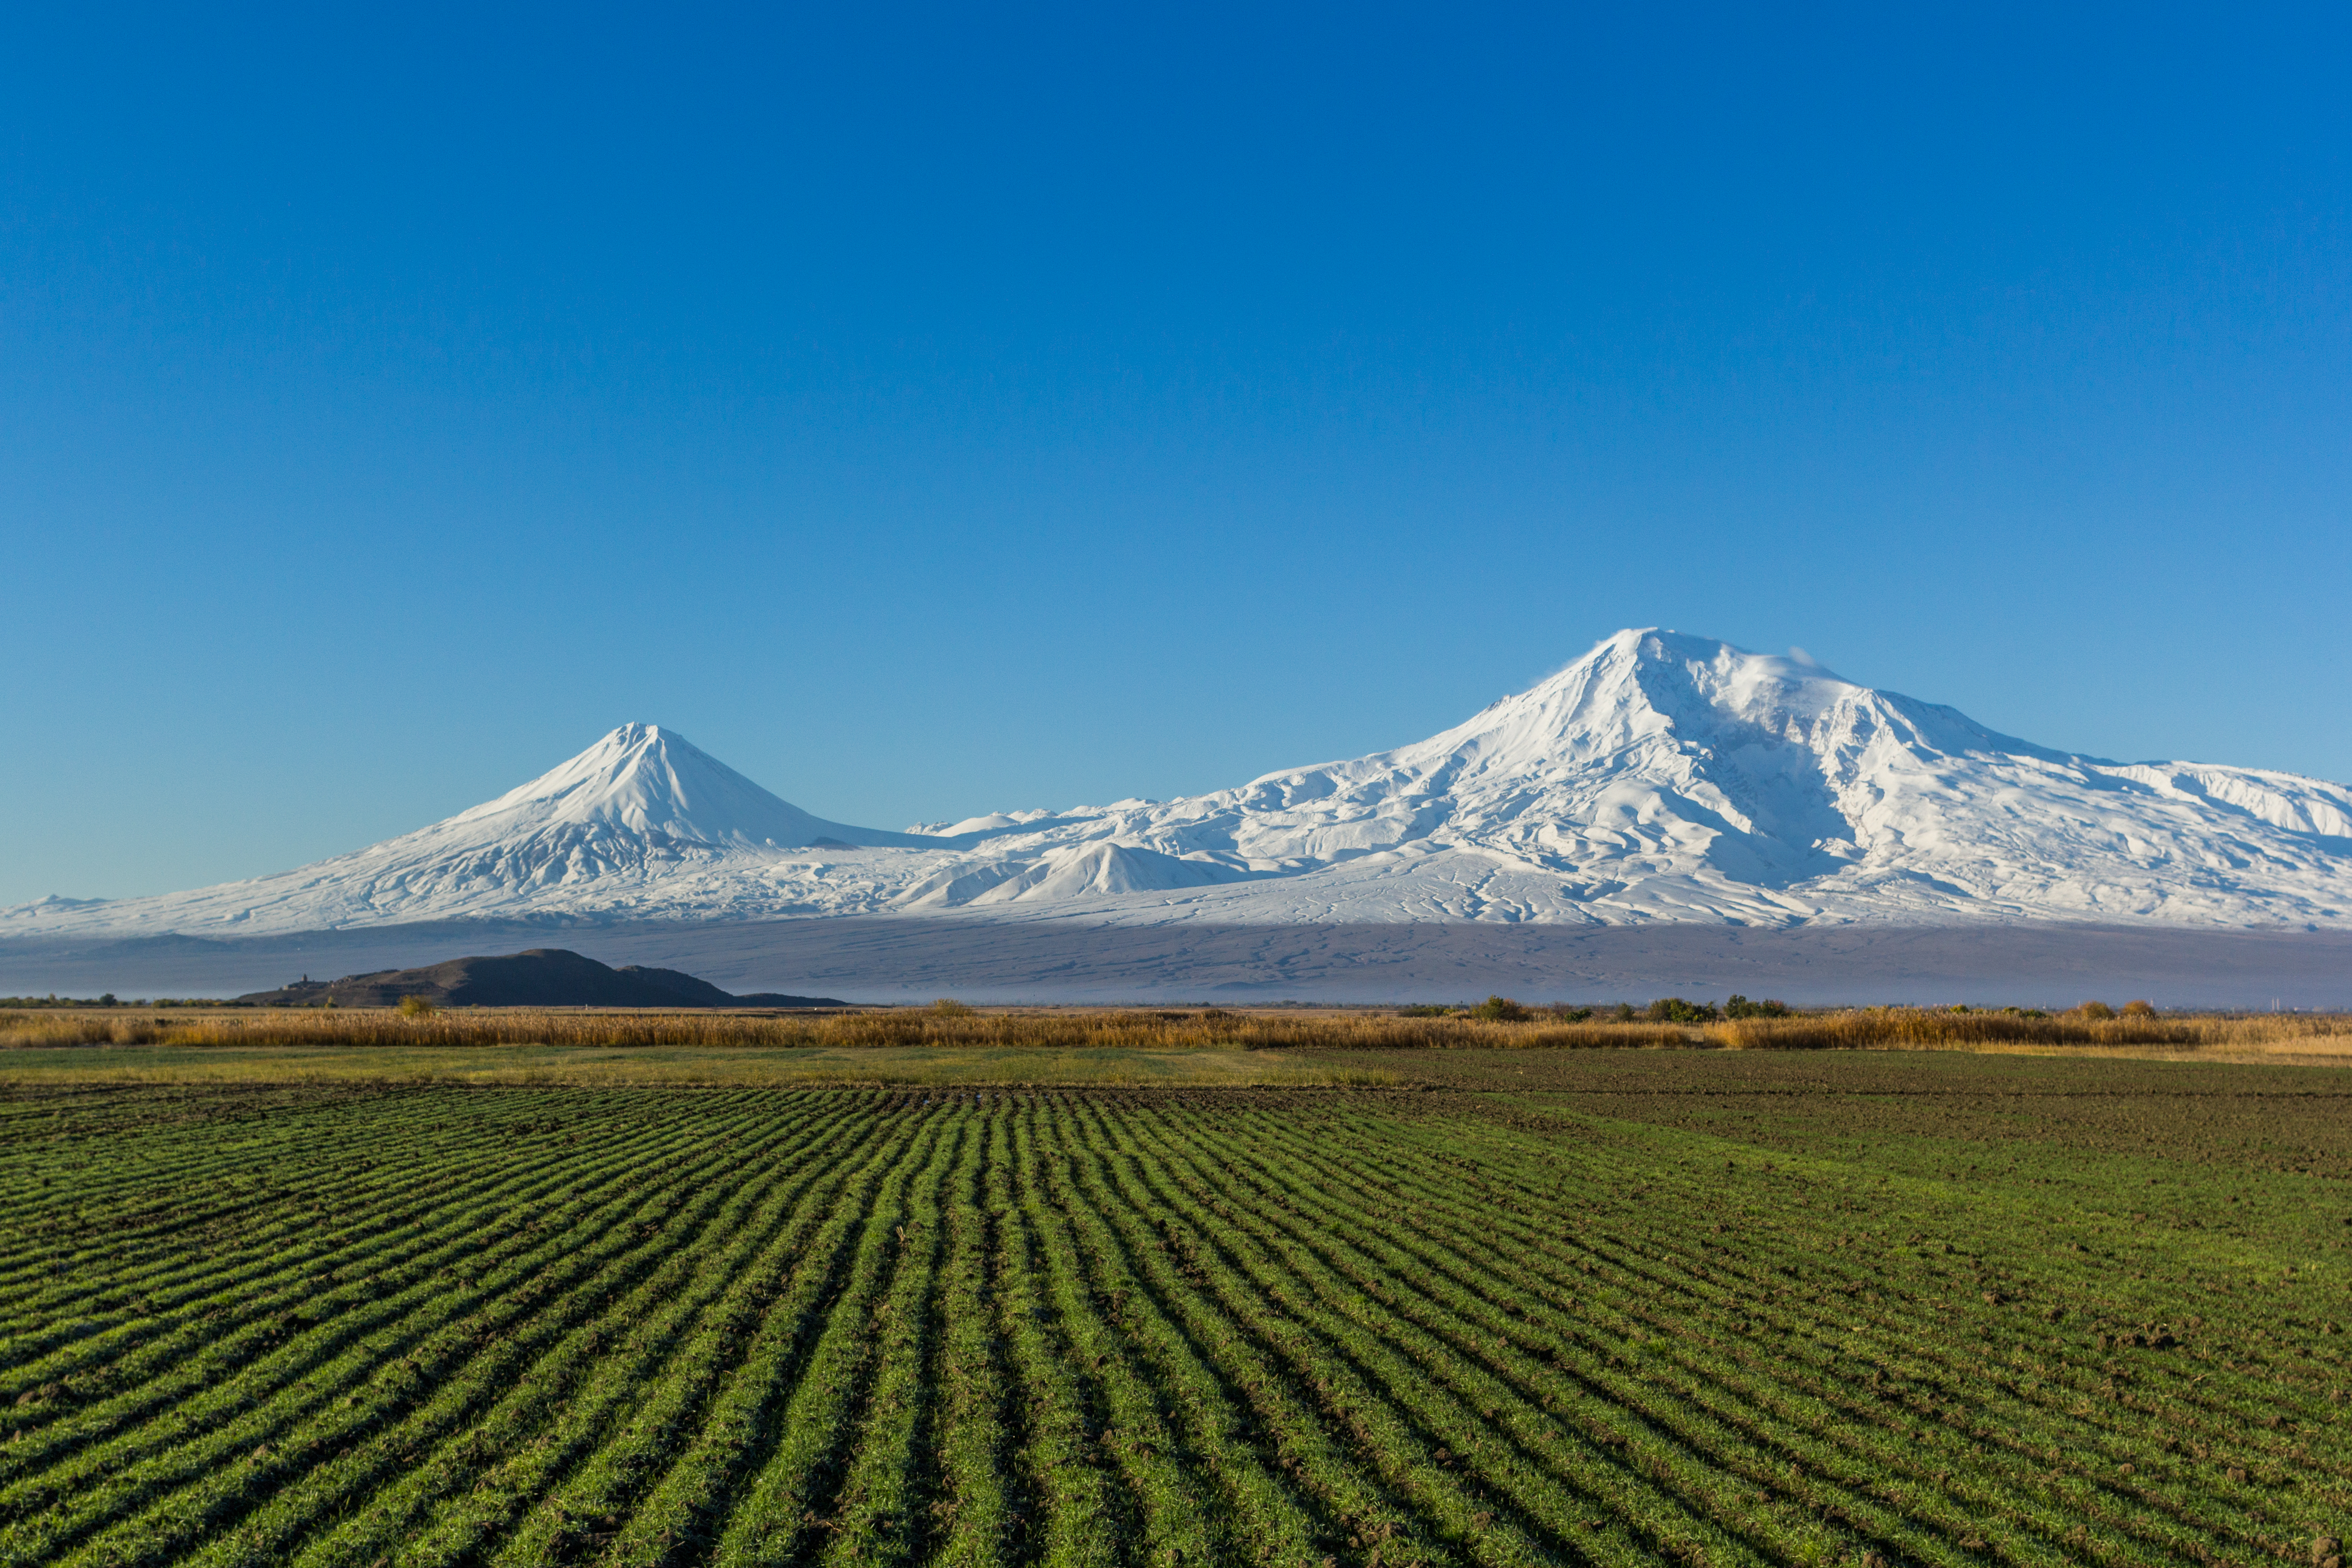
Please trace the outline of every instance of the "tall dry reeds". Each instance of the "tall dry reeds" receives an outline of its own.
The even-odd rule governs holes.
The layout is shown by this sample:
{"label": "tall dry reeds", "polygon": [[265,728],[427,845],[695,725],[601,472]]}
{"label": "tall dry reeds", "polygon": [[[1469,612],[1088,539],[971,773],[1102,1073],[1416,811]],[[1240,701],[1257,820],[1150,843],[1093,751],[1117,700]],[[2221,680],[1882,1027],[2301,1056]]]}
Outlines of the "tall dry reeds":
{"label": "tall dry reeds", "polygon": [[1748,1018],[1712,1024],[1705,1031],[1710,1043],[1734,1049],[1966,1049],[1988,1046],[2249,1047],[2352,1034],[2352,1020],[2330,1015],[2171,1016],[2085,1008],[2047,1017],[2003,1012],[1878,1007],[1775,1018]]}
{"label": "tall dry reeds", "polygon": [[1693,1025],[1391,1015],[1123,1010],[982,1013],[930,1007],[782,1017],[719,1013],[628,1013],[470,1009],[405,1015],[394,1009],[264,1010],[146,1016],[124,1011],[25,1014],[0,1023],[0,1047],[76,1046],[461,1047],[530,1045],[570,1047],[845,1048],[926,1047],[1038,1049],[1489,1049],[1712,1047],[1773,1050],[2147,1047],[2278,1051],[2299,1040],[2352,1042],[2352,1018],[2324,1015],[2090,1016],[1884,1007]]}
{"label": "tall dry reeds", "polygon": [[1430,1049],[1683,1046],[1692,1043],[1691,1032],[1666,1025],[1498,1021],[1460,1016],[1426,1018],[1356,1015],[1229,1014],[1220,1010],[981,1013],[929,1007],[793,1017],[697,1013],[613,1014],[458,1009],[407,1017],[391,1009],[278,1010],[177,1017],[49,1014],[0,1026],[0,1046],[151,1045],[200,1047],[478,1047],[516,1045],[596,1047],[941,1047],[1217,1049],[1299,1048]]}

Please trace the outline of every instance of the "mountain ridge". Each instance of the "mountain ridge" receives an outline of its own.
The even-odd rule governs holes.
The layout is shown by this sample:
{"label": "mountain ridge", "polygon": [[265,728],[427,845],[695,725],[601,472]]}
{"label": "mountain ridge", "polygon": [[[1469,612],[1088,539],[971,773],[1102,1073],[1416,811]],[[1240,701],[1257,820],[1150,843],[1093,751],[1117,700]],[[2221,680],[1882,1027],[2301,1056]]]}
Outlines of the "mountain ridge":
{"label": "mountain ridge", "polygon": [[626,724],[540,778],[439,824],[289,873],[139,900],[39,902],[0,912],[0,933],[326,929],[449,918],[713,921],[885,914],[973,920],[1079,919],[1106,924],[1475,921],[1780,925],[1853,921],[2105,921],[2352,927],[2352,788],[2287,773],[2181,762],[2112,763],[2000,734],[1952,708],[1850,682],[1817,664],[1657,628],[1631,628],[1436,736],[1363,756],[1275,771],[1231,789],[1171,801],[999,813],[898,832],[834,823],[800,811],[658,725]]}

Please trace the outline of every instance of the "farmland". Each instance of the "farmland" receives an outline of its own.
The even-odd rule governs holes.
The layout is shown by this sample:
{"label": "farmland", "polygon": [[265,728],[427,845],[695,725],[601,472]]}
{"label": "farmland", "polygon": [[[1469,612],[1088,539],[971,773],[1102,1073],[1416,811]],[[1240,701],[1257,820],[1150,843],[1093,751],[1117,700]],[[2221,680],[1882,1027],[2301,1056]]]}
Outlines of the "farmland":
{"label": "farmland", "polygon": [[2352,1079],[2332,1068],[1927,1054],[1332,1051],[1365,1082],[1026,1088],[11,1080],[0,1127],[0,1563],[2240,1563],[2321,1561],[2352,1518]]}

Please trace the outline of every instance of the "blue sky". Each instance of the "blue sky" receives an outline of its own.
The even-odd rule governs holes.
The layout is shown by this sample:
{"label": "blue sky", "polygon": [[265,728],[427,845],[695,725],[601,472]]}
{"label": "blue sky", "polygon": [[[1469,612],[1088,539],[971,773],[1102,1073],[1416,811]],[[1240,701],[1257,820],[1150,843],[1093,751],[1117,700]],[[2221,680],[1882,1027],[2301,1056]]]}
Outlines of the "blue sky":
{"label": "blue sky", "polygon": [[664,722],[808,810],[883,826],[1001,808],[1187,794],[1432,733],[1628,625],[1663,624],[1822,661],[2046,743],[2121,757],[2182,756],[2352,778],[2352,248],[2346,26],[2337,9],[1192,7],[156,10],[19,6],[0,36],[0,536],[7,585],[0,900],[152,892],[279,868],[405,830],[511,787],[629,719]]}

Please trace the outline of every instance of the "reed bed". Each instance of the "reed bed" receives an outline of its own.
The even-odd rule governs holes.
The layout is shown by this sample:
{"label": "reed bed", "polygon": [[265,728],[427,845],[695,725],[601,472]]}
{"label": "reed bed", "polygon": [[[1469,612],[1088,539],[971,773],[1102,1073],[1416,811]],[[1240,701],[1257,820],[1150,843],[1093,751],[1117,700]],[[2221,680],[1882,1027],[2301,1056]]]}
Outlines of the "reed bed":
{"label": "reed bed", "polygon": [[1890,1007],[1876,1007],[1780,1017],[1727,1020],[1705,1026],[1708,1043],[1729,1049],[1966,1049],[2015,1046],[2053,1047],[2140,1047],[2242,1049],[2304,1046],[2324,1047],[2330,1040],[2352,1040],[2352,1019],[2339,1015],[2172,1015],[2095,1018],[2077,1014],[2043,1016],[2001,1012]]}
{"label": "reed bed", "polygon": [[1244,1050],[1302,1048],[1434,1049],[1653,1047],[1690,1046],[1695,1032],[1681,1026],[1646,1023],[1501,1022],[1465,1017],[1418,1018],[1379,1015],[1234,1014],[1220,1010],[978,1013],[909,1008],[811,1016],[772,1016],[699,1013],[584,1013],[514,1010],[446,1011],[412,1018],[389,1009],[281,1010],[191,1016],[118,1016],[94,1012],[39,1016],[0,1026],[0,1047],[91,1046],[462,1047],[520,1045],[598,1047],[736,1047],[836,1049],[922,1047],[1056,1049]]}
{"label": "reed bed", "polygon": [[1756,1050],[2060,1049],[2147,1047],[2189,1052],[2352,1051],[2352,1017],[2337,1015],[2166,1015],[2107,1018],[1895,1007],[1876,1007],[1692,1024],[1348,1014],[1127,1010],[974,1013],[911,1008],[804,1016],[473,1009],[407,1016],[390,1009],[285,1010],[159,1016],[121,1010],[35,1014],[0,1024],[0,1048],[125,1046],[208,1047],[343,1047],[404,1050],[507,1047],[811,1049],[1228,1050],[1426,1050],[1691,1048]]}

